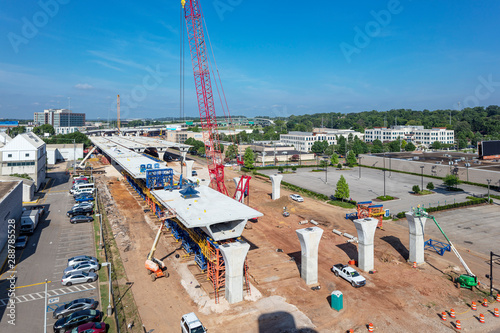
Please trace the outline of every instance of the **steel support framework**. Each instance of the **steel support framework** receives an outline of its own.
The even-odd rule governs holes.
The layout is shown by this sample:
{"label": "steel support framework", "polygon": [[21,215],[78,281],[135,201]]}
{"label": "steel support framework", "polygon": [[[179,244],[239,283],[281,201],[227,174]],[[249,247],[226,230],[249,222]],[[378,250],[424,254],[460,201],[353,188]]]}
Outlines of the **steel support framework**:
{"label": "steel support framework", "polygon": [[189,46],[193,68],[196,91],[202,129],[207,135],[204,139],[207,160],[211,183],[211,187],[224,194],[228,195],[224,180],[224,169],[221,150],[219,146],[219,134],[217,128],[216,114],[213,97],[212,84],[210,76],[209,63],[203,28],[203,19],[201,9],[198,0],[188,0],[184,6],[184,10]]}
{"label": "steel support framework", "polygon": [[252,176],[248,176],[242,175],[244,176],[241,176],[239,181],[236,187],[235,193],[233,197],[234,200],[238,197],[238,193],[240,194],[239,197],[239,202],[244,203],[246,197],[247,199],[247,204],[248,206],[249,198],[249,192],[250,194],[249,185],[251,177]]}
{"label": "steel support framework", "polygon": [[[183,249],[189,254],[194,254],[194,260],[202,271],[206,271],[207,277],[211,282],[214,289],[214,294],[215,302],[219,303],[220,293],[225,285],[225,263],[221,252],[219,246],[226,243],[237,241],[239,239],[233,239],[220,242],[215,242],[209,237],[199,228],[190,229],[185,227],[176,217],[168,217],[171,213],[150,194],[149,190],[141,180],[137,180],[123,170],[122,172],[130,185],[148,205],[153,213],[162,221],[175,239],[180,242]],[[250,289],[247,260],[245,260],[244,271],[244,282],[246,291],[250,294]]]}

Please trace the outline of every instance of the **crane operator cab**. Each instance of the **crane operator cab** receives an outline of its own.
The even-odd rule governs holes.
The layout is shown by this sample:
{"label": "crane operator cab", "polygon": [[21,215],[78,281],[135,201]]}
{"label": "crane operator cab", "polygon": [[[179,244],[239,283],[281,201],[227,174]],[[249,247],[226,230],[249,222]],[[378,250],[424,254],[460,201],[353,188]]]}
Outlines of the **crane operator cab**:
{"label": "crane operator cab", "polygon": [[194,312],[192,312],[182,316],[181,321],[181,327],[182,333],[204,333],[208,331],[202,324]]}

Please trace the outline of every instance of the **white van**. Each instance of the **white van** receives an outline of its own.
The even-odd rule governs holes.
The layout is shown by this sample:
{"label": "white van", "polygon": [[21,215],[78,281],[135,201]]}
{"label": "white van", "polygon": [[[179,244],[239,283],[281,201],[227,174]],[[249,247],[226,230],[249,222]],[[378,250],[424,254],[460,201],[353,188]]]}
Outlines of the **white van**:
{"label": "white van", "polygon": [[76,190],[75,190],[73,194],[75,196],[79,194],[85,193],[94,194],[95,192],[95,188],[81,188]]}
{"label": "white van", "polygon": [[94,183],[81,183],[83,184],[78,184],[72,185],[74,186],[70,189],[70,193],[73,194],[75,194],[75,192],[81,189],[87,189],[89,188],[94,189],[95,187]]}

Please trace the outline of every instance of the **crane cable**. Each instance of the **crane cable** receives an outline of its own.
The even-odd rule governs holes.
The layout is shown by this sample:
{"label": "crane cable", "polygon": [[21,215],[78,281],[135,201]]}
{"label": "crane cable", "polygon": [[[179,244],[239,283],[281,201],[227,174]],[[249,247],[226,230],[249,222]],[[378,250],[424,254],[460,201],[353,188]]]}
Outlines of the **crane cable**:
{"label": "crane cable", "polygon": [[181,122],[183,122],[185,117],[184,112],[184,106],[185,82],[184,78],[185,70],[185,52],[184,41],[185,37],[184,20],[184,5],[180,9],[180,36],[181,34],[180,41],[180,66],[179,70],[180,74],[179,91],[180,91],[179,110],[180,111],[179,116]]}

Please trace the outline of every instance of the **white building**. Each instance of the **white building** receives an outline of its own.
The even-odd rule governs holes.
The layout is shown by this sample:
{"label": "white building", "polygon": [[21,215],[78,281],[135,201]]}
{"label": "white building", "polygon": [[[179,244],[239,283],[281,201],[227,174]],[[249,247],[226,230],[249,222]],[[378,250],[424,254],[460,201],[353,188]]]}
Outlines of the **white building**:
{"label": "white building", "polygon": [[0,132],[0,148],[4,146],[13,139],[5,132]]}
{"label": "white building", "polygon": [[48,164],[51,165],[55,164],[59,161],[72,161],[80,159],[84,159],[83,158],[84,143],[78,144],[48,144],[46,147]]}
{"label": "white building", "polygon": [[436,141],[446,144],[454,144],[454,130],[448,130],[444,127],[437,127],[430,129],[426,129],[422,126],[392,126],[391,128],[381,127],[376,127],[372,129],[366,129],[364,138],[366,142],[372,142],[377,139],[383,142],[386,141],[395,141],[399,137],[404,140],[416,144],[430,145]]}
{"label": "white building", "polygon": [[35,182],[35,189],[38,189],[45,179],[46,173],[46,158],[47,160],[46,146],[45,142],[33,133],[23,133],[18,135],[0,149],[0,175],[23,174],[28,174]]}
{"label": "white building", "polygon": [[317,128],[312,132],[290,132],[287,134],[280,134],[280,143],[284,145],[294,146],[296,150],[304,152],[310,152],[313,144],[317,141],[327,141],[329,145],[333,145],[337,144],[337,138],[342,136],[348,139],[351,134],[353,138],[357,136],[361,141],[363,138],[363,133],[358,132],[351,130],[330,129],[326,128]]}
{"label": "white building", "polygon": [[55,133],[56,135],[61,134],[67,134],[77,132],[79,132],[79,128],[77,127],[54,127]]}

